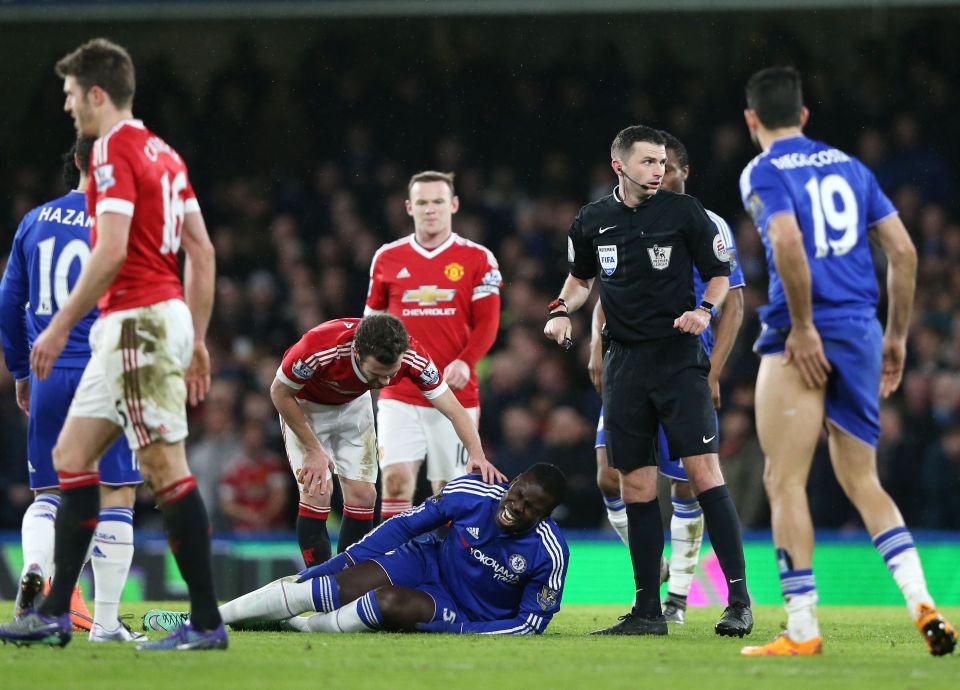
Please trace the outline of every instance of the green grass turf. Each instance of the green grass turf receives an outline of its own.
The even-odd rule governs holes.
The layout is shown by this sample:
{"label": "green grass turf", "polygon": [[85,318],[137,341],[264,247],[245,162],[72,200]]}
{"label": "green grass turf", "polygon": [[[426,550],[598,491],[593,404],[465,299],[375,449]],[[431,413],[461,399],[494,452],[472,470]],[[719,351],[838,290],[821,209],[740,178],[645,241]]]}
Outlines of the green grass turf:
{"label": "green grass turf", "polygon": [[[690,609],[687,626],[671,627],[669,638],[592,638],[585,633],[616,621],[620,607],[569,606],[555,619],[544,636],[533,638],[381,634],[332,635],[284,633],[233,633],[228,652],[142,654],[122,645],[92,645],[80,634],[65,648],[18,648],[8,645],[0,650],[0,688],[115,690],[150,688],[221,688],[228,690],[251,688],[295,688],[299,690],[338,688],[390,690],[405,688],[464,690],[468,688],[572,688],[582,690],[626,688],[644,690],[752,688],[793,689],[842,688],[846,690],[891,688],[924,690],[960,688],[960,655],[932,659],[902,607],[820,607],[820,621],[826,641],[822,658],[743,658],[737,654],[743,642],[766,643],[779,631],[785,617],[780,606],[756,608],[757,625],[752,636],[743,640],[716,637],[711,628],[721,609]],[[139,615],[156,603],[125,604],[121,612]],[[943,610],[952,621],[960,620],[960,607]],[[0,610],[10,611],[9,602],[0,602]],[[182,611],[183,602],[165,605]]]}

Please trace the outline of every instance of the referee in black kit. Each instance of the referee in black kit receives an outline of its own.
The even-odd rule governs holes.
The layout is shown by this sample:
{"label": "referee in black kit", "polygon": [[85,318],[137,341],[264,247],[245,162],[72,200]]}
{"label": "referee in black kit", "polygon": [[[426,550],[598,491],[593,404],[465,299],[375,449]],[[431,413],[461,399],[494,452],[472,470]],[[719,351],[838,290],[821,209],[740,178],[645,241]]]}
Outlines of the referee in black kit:
{"label": "referee in black kit", "polygon": [[[715,628],[717,634],[741,637],[752,630],[753,620],[746,583],[739,519],[719,468],[717,420],[708,383],[709,361],[697,337],[709,325],[713,308],[721,304],[729,288],[729,258],[720,235],[699,202],[690,196],[659,189],[666,165],[665,140],[660,131],[637,124],[619,132],[611,145],[611,164],[620,181],[611,194],[582,208],[570,227],[568,245],[570,272],[559,297],[551,303],[544,333],[549,338],[569,348],[572,322],[566,315],[585,304],[597,275],[611,343],[604,361],[602,389],[608,460],[620,473],[628,521],[629,546],[636,588],[635,606],[620,622],[595,634],[668,634],[659,598],[660,562],[664,546],[664,534],[657,495],[657,426],[662,423],[673,455],[679,456],[697,494],[712,545],[728,582],[729,604]],[[693,267],[708,281],[703,303],[695,305]]]}

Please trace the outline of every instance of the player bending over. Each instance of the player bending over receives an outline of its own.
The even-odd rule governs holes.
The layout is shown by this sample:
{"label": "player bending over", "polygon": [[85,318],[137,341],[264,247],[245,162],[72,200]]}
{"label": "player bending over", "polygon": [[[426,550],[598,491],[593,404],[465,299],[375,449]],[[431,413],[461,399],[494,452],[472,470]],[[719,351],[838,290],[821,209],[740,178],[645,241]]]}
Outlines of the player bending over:
{"label": "player bending over", "polygon": [[[496,634],[540,634],[559,610],[570,551],[550,512],[563,500],[567,480],[556,466],[538,462],[507,485],[487,485],[475,474],[455,479],[420,506],[387,521],[345,551],[326,562],[272,583],[219,607],[224,620],[229,624],[288,619],[289,628],[306,632],[356,632],[380,630]],[[450,522],[449,534],[441,541],[431,530]],[[308,618],[296,617],[307,611],[320,612]],[[155,626],[161,616],[144,621]]]}

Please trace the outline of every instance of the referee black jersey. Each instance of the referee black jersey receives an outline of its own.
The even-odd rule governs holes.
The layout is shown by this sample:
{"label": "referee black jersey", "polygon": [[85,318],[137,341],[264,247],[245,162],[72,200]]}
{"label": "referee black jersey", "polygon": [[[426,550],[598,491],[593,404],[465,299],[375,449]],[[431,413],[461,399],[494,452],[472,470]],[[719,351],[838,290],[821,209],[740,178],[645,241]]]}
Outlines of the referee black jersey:
{"label": "referee black jersey", "polygon": [[571,275],[584,281],[599,276],[600,296],[611,339],[624,344],[633,344],[681,335],[673,326],[675,318],[697,306],[692,272],[695,265],[705,283],[716,276],[730,276],[728,251],[715,224],[710,221],[702,205],[693,197],[662,189],[634,209],[621,202],[616,187],[612,194],[581,208],[569,230],[568,255]]}

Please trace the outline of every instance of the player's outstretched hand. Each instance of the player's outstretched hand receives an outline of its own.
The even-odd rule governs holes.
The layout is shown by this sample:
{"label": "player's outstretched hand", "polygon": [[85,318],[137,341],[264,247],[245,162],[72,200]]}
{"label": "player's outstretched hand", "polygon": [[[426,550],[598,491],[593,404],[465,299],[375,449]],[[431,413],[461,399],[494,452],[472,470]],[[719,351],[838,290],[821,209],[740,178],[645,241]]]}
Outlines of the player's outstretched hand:
{"label": "player's outstretched hand", "polygon": [[333,575],[352,566],[354,564],[346,553],[340,553],[321,564],[312,566],[303,570],[298,573],[297,582],[299,583],[319,577]]}
{"label": "player's outstretched hand", "polygon": [[463,633],[463,622],[448,622],[444,620],[416,624],[417,632],[459,634]]}
{"label": "player's outstretched hand", "polygon": [[502,483],[507,481],[507,477],[483,456],[477,457],[471,456],[468,461],[466,468],[467,474],[473,474],[477,473],[481,474],[484,482],[489,484]]}
{"label": "player's outstretched hand", "polygon": [[444,379],[452,390],[458,391],[464,388],[469,382],[471,373],[470,366],[464,361],[458,359],[450,362],[444,370],[443,375]]}
{"label": "player's outstretched hand", "polygon": [[302,491],[311,496],[328,494],[330,477],[335,472],[335,461],[324,449],[318,447],[305,450],[303,464],[297,472],[297,477],[302,486]]}
{"label": "player's outstretched hand", "polygon": [[898,389],[901,382],[904,366],[906,347],[905,339],[901,339],[884,336],[882,350],[882,368],[880,392],[882,398],[887,398]]}
{"label": "player's outstretched hand", "polygon": [[188,399],[191,405],[195,406],[204,400],[211,384],[211,366],[209,354],[204,342],[200,341],[194,343],[191,361],[185,372],[185,382],[187,387]]}
{"label": "player's outstretched hand", "polygon": [[709,313],[702,309],[698,308],[684,313],[674,321],[673,327],[681,332],[699,336],[710,324],[711,317]]}
{"label": "player's outstretched hand", "polygon": [[810,388],[821,388],[825,386],[832,368],[824,353],[822,341],[814,325],[803,327],[792,327],[786,340],[783,365],[795,364],[806,386]]}
{"label": "player's outstretched hand", "polygon": [[60,329],[56,324],[55,318],[35,341],[32,348],[30,356],[31,367],[39,380],[45,380],[49,375],[55,362],[65,347],[70,331]]}
{"label": "player's outstretched hand", "polygon": [[16,399],[18,407],[28,416],[30,412],[30,379],[28,377],[15,382],[15,387]]}

